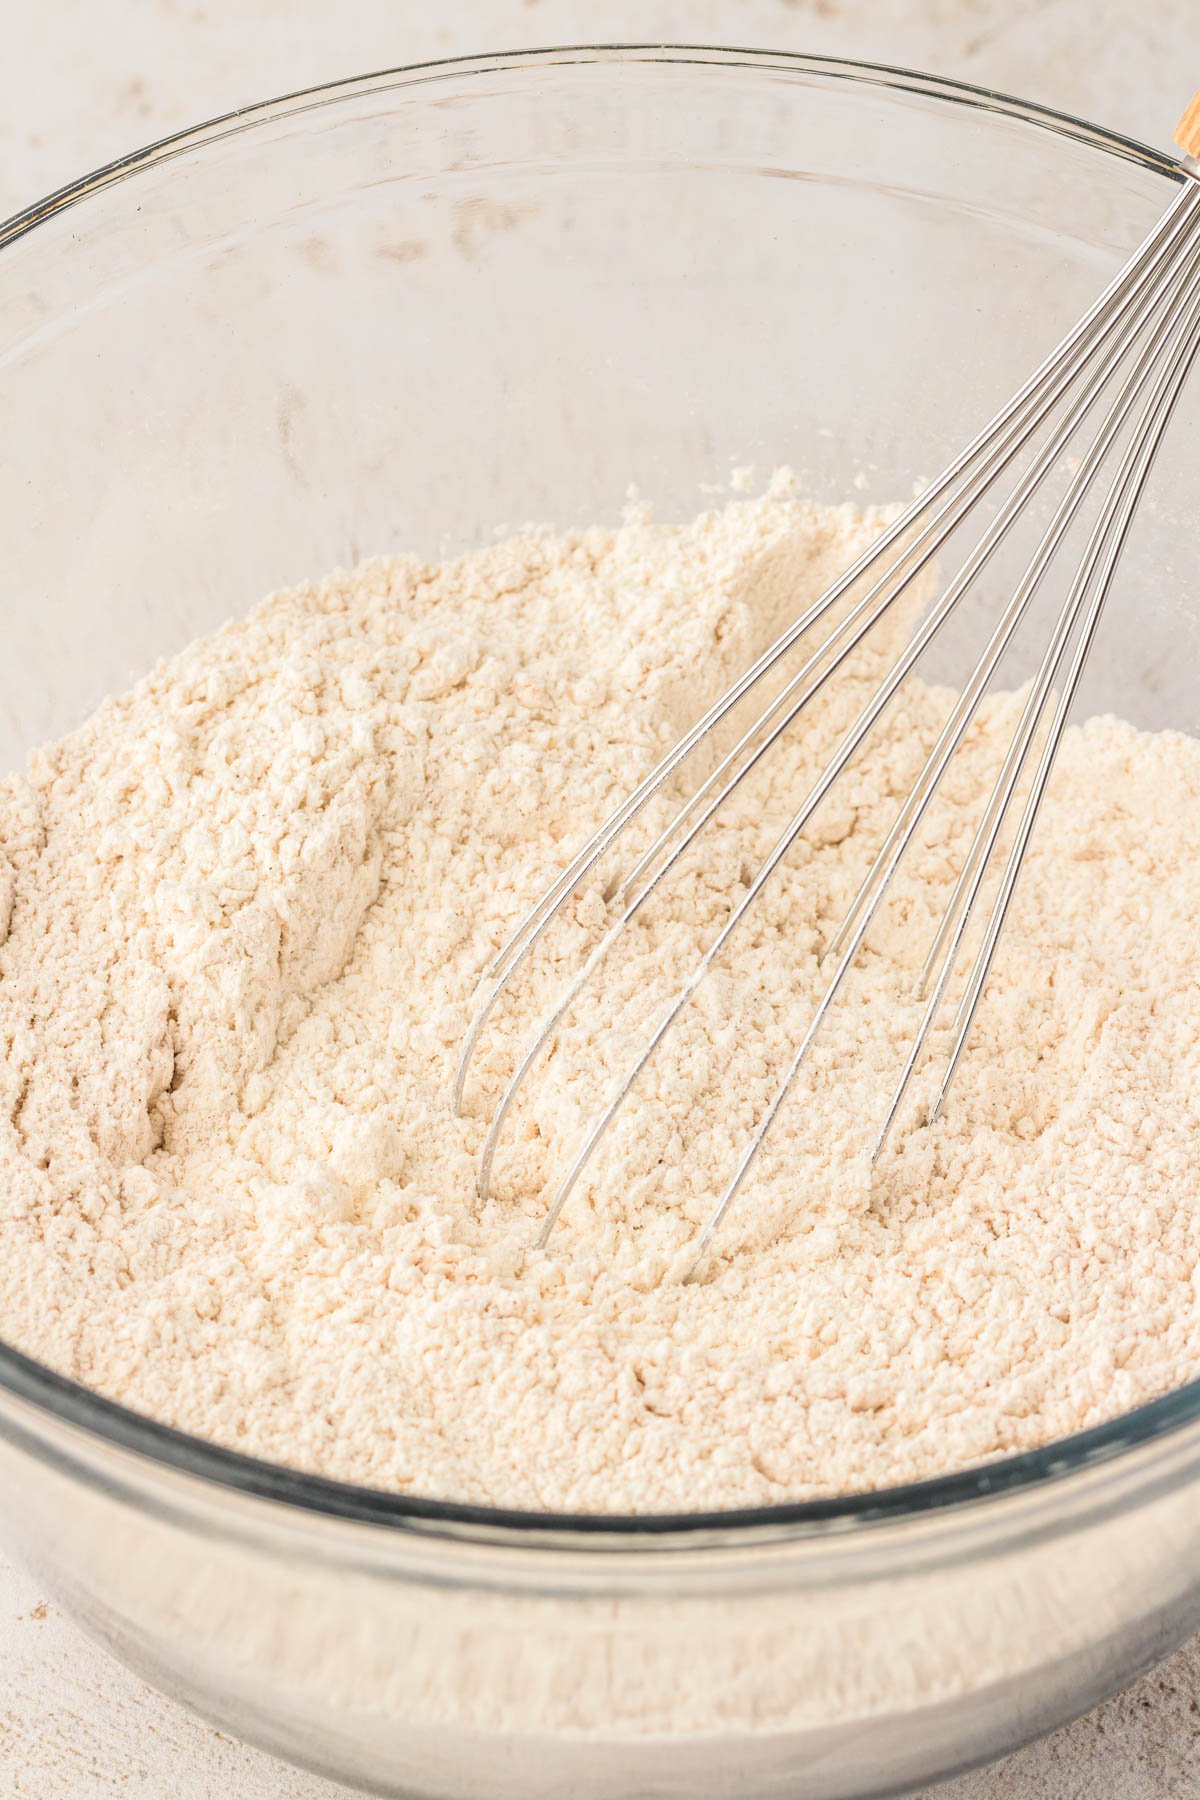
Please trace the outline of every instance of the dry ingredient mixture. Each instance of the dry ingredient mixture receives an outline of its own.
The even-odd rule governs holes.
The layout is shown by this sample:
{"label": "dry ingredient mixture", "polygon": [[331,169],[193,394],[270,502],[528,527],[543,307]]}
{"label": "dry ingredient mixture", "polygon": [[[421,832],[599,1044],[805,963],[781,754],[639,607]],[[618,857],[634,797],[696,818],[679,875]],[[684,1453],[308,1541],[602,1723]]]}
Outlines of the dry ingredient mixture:
{"label": "dry ingredient mixture", "polygon": [[[1200,1373],[1200,1021],[1195,920],[1200,854],[1200,743],[1101,717],[1068,734],[970,1051],[940,1123],[904,1131],[872,1175],[866,1152],[921,1011],[912,983],[1020,705],[1012,695],[988,700],[699,1284],[683,1285],[689,1249],[821,992],[817,959],[948,711],[946,693],[911,682],[650,1066],[544,1252],[532,1248],[554,1176],[668,992],[714,935],[896,643],[870,646],[771,756],[582,998],[509,1124],[487,1208],[474,1187],[484,1122],[528,1032],[611,917],[605,878],[577,897],[484,1039],[463,1119],[450,1111],[451,1076],[478,971],[563,860],[700,709],[880,529],[880,515],[811,507],[779,476],[765,494],[667,529],[635,509],[619,531],[534,532],[452,563],[390,558],[283,593],[158,669],[0,789],[0,1336],[138,1411],[247,1452],[394,1491],[536,1508],[649,1511],[757,1504],[909,1481],[1034,1445],[1098,1422]],[[667,816],[657,810],[629,841],[634,851]]]}

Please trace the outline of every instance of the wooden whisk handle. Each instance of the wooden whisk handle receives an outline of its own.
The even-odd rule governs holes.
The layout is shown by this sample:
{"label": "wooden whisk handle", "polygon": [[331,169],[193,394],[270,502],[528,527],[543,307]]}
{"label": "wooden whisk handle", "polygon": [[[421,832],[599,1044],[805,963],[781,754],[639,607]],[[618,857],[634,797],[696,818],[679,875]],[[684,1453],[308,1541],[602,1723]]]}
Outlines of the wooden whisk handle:
{"label": "wooden whisk handle", "polygon": [[1187,108],[1174,133],[1174,141],[1185,153],[1200,160],[1200,91],[1198,91]]}

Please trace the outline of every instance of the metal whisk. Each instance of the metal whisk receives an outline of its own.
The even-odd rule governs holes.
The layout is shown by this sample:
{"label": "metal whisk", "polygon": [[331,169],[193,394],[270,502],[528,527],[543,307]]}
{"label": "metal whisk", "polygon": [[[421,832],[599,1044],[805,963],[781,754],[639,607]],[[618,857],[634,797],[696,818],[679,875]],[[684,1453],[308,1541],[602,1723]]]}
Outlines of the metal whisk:
{"label": "metal whisk", "polygon": [[460,1109],[475,1047],[498,1000],[564,904],[675,772],[804,636],[866,580],[865,589],[634,864],[617,892],[619,915],[532,1037],[494,1110],[482,1153],[479,1191],[486,1200],[498,1139],[515,1099],[573,1002],[626,927],[714,815],[941,548],[1005,468],[1029,445],[1033,453],[1010,493],[844,736],[699,962],[672,998],[611,1096],[589,1123],[551,1198],[539,1239],[544,1245],[568,1198],[635,1082],[722,950],[921,657],[1097,407],[1103,414],[1040,541],[825,954],[833,968],[814,1015],[696,1243],[693,1270],[740,1189],[853,963],[873,918],[1003,656],[1090,490],[1107,467],[1114,470],[925,963],[919,987],[927,1002],[873,1149],[878,1158],[937,1019],[1002,832],[1040,730],[1041,743],[980,941],[953,1020],[948,1054],[928,1122],[940,1114],[968,1041],[1072,704],[1143,488],[1200,344],[1200,97],[1198,93],[1178,126],[1180,189],[1168,210],[1099,298],[995,417],[845,573],[711,706],[581,848],[517,927],[483,974],[457,1071],[453,1104]]}

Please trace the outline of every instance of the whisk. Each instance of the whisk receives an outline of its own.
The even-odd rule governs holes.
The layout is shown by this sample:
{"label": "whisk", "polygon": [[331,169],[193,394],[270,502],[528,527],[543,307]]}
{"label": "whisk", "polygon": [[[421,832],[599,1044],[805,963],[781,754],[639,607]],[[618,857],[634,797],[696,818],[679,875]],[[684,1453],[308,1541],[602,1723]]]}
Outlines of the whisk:
{"label": "whisk", "polygon": [[[638,858],[616,892],[618,916],[530,1038],[492,1114],[481,1156],[479,1191],[486,1201],[497,1144],[513,1104],[577,996],[631,921],[713,817],[1027,446],[1032,453],[1008,495],[841,740],[699,961],[671,999],[606,1102],[591,1119],[550,1199],[538,1241],[543,1244],[633,1086],[713,964],[921,658],[1097,408],[1101,413],[1061,499],[822,959],[832,967],[813,1016],[693,1247],[692,1273],[739,1192],[863,943],[864,937],[1007,648],[1091,489],[1106,470],[1111,476],[1026,699],[925,960],[917,991],[926,1003],[876,1139],[872,1159],[882,1152],[939,1015],[976,910],[987,914],[953,1019],[941,1079],[926,1122],[940,1115],[971,1034],[1067,719],[1145,483],[1200,344],[1200,92],[1178,126],[1180,190],[1158,223],[1087,312],[989,423],[860,556],[694,724],[586,842],[518,925],[482,975],[456,1074],[453,1104],[460,1111],[475,1049],[497,1002],[565,903],[664,785],[791,650],[865,583],[865,588]],[[1029,775],[1006,857],[995,854],[1029,764]],[[986,878],[994,892],[989,911],[978,906]]]}

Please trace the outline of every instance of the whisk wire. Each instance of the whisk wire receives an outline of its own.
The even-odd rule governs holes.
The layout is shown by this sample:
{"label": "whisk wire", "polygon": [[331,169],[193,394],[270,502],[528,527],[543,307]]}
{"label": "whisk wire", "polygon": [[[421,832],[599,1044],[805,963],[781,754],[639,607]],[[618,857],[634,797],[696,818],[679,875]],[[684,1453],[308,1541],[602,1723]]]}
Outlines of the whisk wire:
{"label": "whisk wire", "polygon": [[[1073,364],[1062,372],[1036,406],[1031,403],[1001,438],[977,475],[937,513],[910,547],[910,554],[922,553],[909,572],[877,607],[872,604],[887,588],[900,564],[894,565],[823,642],[816,655],[786,686],[682,807],[625,878],[617,897],[623,900],[746,748],[800,688],[787,712],[783,729],[792,723],[817,690],[801,686],[816,662],[866,617],[851,646],[859,644],[919,572],[928,564],[1077,378],[1079,368]],[[1097,402],[1108,374],[1127,352],[1128,346],[1162,298],[1156,287],[1132,297],[1138,302],[1129,321],[1121,308],[1103,323],[1096,340],[1095,352],[1105,345],[1101,374],[1089,382],[1087,389],[1003,510],[1004,524],[988,545],[990,556],[1091,406]],[[1185,235],[1163,245],[1167,272],[1187,245]],[[721,790],[721,802],[730,795],[754,764],[753,760]],[[847,930],[864,895],[860,891],[841,930]],[[709,808],[688,836],[690,841],[714,813]],[[1111,344],[1107,342],[1123,321],[1127,331]],[[768,747],[782,734],[772,731]]]}
{"label": "whisk wire", "polygon": [[938,1117],[967,1044],[1071,707],[1141,495],[1184,382],[1200,349],[1200,181],[1189,157],[1179,195],[1091,307],[982,431],[701,717],[589,838],[493,956],[481,981],[456,1074],[453,1099],[459,1108],[478,1039],[496,1002],[566,900],[694,750],[808,632],[838,608],[865,575],[871,585],[843,614],[640,855],[617,889],[618,915],[537,1027],[494,1109],[481,1156],[480,1191],[487,1198],[498,1141],[514,1100],[577,997],[643,906],[722,806],[943,547],[986,493],[1044,425],[1048,432],[989,523],[854,720],[722,924],[592,1118],[553,1193],[537,1242],[544,1245],[600,1142],[654,1054],[831,789],[857,755],[923,655],[1017,523],[1094,408],[1107,396],[1108,406],[961,692],[824,954],[837,960],[806,1029],[693,1248],[693,1272],[742,1186],[859,952],[876,914],[1017,630],[1131,418],[1137,417],[1073,578],[925,961],[918,993],[928,997],[871,1157],[877,1159],[898,1116],[948,991],[974,911],[1057,680],[1070,659],[987,921],[954,1018],[950,1051],[929,1119]]}
{"label": "whisk wire", "polygon": [[[993,787],[925,967],[931,972],[948,931],[952,932],[951,942],[905,1061],[872,1152],[872,1162],[877,1161],[888,1138],[949,985],[971,915],[1044,708],[1090,583],[1107,545],[1114,541],[1114,518],[1106,506],[1093,533],[1004,762]],[[1160,399],[1176,365],[1167,365],[1110,492],[1110,503],[1119,498],[1123,507],[1139,468],[1134,459],[1141,454],[1147,471],[1166,423]],[[955,1044],[961,1034],[964,1049],[977,1002],[971,1000],[977,977],[980,996],[987,971],[977,969],[968,983],[954,1025]],[[1096,623],[1115,570],[1119,546],[1097,584]],[[934,1113],[941,1107],[961,1056],[961,1049],[952,1058]],[[1200,316],[1200,300],[1189,317],[1191,354],[1195,354],[1195,319]],[[1148,454],[1144,448],[1152,429],[1158,431]],[[1075,688],[1063,692],[1068,708]],[[1026,839],[1034,821],[1030,815]]]}
{"label": "whisk wire", "polygon": [[[960,704],[950,718],[955,730],[945,729],[922,774],[928,778],[919,804],[909,811],[904,830],[894,837],[877,886],[862,912],[811,1020],[765,1112],[693,1248],[693,1272],[736,1197],[798,1075],[850,969],[889,884],[976,708]],[[1143,351],[1134,374],[1080,466],[969,685],[977,701],[1020,615],[1024,612],[1120,430],[1153,377],[1159,352],[1172,333],[1173,317],[1168,311]],[[997,785],[997,791],[1013,763],[1010,798],[1095,568],[1112,533],[1112,519],[1105,510],[1067,600]],[[945,991],[955,958],[948,958],[934,998],[927,1007],[871,1158],[876,1161],[898,1110]],[[1143,444],[1155,422],[1154,414],[1173,378],[1177,358],[1160,371],[1151,399],[1108,498],[1111,505],[1120,497]],[[976,889],[989,861],[990,850],[979,860]],[[970,1029],[974,1008],[956,1023]],[[943,1101],[953,1076],[952,1068],[937,1104]],[[1094,394],[1081,409],[1086,412],[1094,400]]]}
{"label": "whisk wire", "polygon": [[[1173,336],[1174,357],[1168,345],[1168,358],[1156,387],[1157,393],[1164,382],[1169,382],[1183,355],[1181,341],[1185,343],[1190,310],[1181,323],[1168,311],[1145,350],[1129,383],[1087,459],[1093,466],[1093,478],[1132,410],[1153,377],[1155,358],[1169,336]],[[975,840],[963,866],[924,963],[918,985],[918,994],[923,991],[937,966],[959,911],[973,901],[964,897],[970,885],[975,857],[980,854],[989,817],[986,811]],[[1096,532],[1104,526],[1119,497],[1119,484],[1128,471],[1128,459],[1150,425],[1149,406],[1136,429],[1136,435],[1106,501]],[[1095,532],[1084,558],[1084,569],[1091,567],[1100,550]],[[1189,276],[1194,280],[1200,275],[1200,257],[1193,257]]]}
{"label": "whisk wire", "polygon": [[[1200,349],[1200,295],[1189,310],[1190,330],[1164,374],[1148,416],[1128,459],[1128,468],[1102,552],[1097,553],[1101,567],[1032,782],[1031,790],[1001,880],[1000,889],[955,1022],[954,1039],[937,1097],[929,1115],[931,1122],[939,1116],[954,1079],[980,1003],[1070,711],[1142,493],[1186,379]],[[1056,664],[1045,683],[1047,694],[1053,682]],[[1067,648],[1064,639],[1058,661]]]}
{"label": "whisk wire", "polygon": [[[1122,425],[1135,403],[1139,386],[1164,340],[1170,321],[1169,310],[1142,356],[1125,395],[1110,412],[1099,437],[1090,448],[1014,592],[964,690],[826,950],[825,956],[837,956],[875,889],[885,889],[895,864],[891,856],[898,842],[906,844],[977,711],[978,704],[1048,570]],[[1005,513],[1010,524],[1020,515],[1087,415],[1101,399],[1110,376],[1129,351],[1128,338],[1112,343],[1099,361],[1094,377],[1084,388],[1006,504]],[[1155,309],[1170,303],[1158,295],[1130,331],[1133,336]],[[929,977],[925,969],[919,987]]]}
{"label": "whisk wire", "polygon": [[[1077,371],[1089,349],[1091,328],[1098,324],[1102,334],[1114,329],[1138,298],[1139,287],[1172,252],[1181,234],[1189,228],[1198,201],[1194,183],[1186,184],[1156,226],[1092,306],[991,421],[931,484],[902,512],[834,584],[795,620],[738,680],[707,711],[624,800],[556,878],[489,963],[464,1040],[454,1083],[453,1104],[460,1111],[471,1059],[495,1003],[570,893],[583,881],[620,834],[722,719],[822,617],[843,599],[862,575],[905,536],[912,526],[982,458],[990,468],[996,455],[996,438],[1031,405],[1033,431]],[[1055,398],[1046,400],[1047,387]]]}

